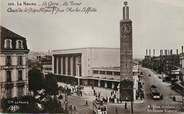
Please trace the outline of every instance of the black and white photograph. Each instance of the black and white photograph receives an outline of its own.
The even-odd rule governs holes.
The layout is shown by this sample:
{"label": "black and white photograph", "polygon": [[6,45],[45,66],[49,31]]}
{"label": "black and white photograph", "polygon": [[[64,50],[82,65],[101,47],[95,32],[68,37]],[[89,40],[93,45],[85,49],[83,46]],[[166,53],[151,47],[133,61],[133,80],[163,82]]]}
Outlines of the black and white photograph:
{"label": "black and white photograph", "polygon": [[51,113],[70,114],[184,114],[184,14],[184,0],[1,0],[0,3],[0,113],[42,113],[47,114]]}

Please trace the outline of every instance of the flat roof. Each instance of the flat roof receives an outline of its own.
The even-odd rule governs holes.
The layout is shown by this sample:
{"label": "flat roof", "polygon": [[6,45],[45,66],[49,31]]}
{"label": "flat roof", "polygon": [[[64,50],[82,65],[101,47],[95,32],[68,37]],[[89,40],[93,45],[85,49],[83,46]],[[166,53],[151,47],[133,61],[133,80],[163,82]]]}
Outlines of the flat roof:
{"label": "flat roof", "polygon": [[83,47],[81,48],[70,48],[62,49],[52,50],[52,52],[62,51],[71,50],[75,50],[88,49],[121,49],[119,48],[106,47]]}

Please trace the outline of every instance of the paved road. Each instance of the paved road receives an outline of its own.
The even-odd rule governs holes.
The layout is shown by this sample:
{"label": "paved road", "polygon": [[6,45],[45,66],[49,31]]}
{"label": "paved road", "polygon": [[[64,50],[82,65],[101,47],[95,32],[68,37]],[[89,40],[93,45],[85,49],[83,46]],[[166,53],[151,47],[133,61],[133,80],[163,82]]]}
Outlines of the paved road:
{"label": "paved road", "polygon": [[[172,96],[179,95],[178,93],[172,90],[169,83],[163,82],[162,81],[162,80],[158,78],[158,74],[155,73],[149,69],[145,68],[142,68],[142,72],[143,71],[145,75],[144,76],[144,80],[145,96],[145,103],[150,103],[161,104],[159,103],[166,104],[173,104],[173,103],[175,104],[176,102],[173,102],[171,98]],[[163,100],[153,100],[151,99],[149,93],[150,95],[150,89],[151,85],[156,85],[160,90],[163,96]],[[150,74],[152,76],[147,76]]]}
{"label": "paved road", "polygon": [[70,111],[70,114],[92,114],[92,102],[88,101],[88,105],[86,105],[86,100],[84,98],[77,96],[69,96],[68,98],[69,102],[69,105],[77,106],[76,107],[77,110],[75,111]]}
{"label": "paved road", "polygon": [[[180,95],[174,91],[170,88],[170,84],[168,83],[162,82],[162,80],[158,78],[158,74],[157,74],[151,70],[146,68],[141,68],[141,70],[144,74],[143,81],[144,79],[144,90],[145,96],[144,103],[140,104],[134,104],[134,112],[137,114],[141,113],[142,114],[147,112],[148,105],[155,106],[169,106],[167,105],[174,106],[180,106],[182,105],[178,102],[174,102],[171,97],[171,96],[176,95]],[[163,99],[161,100],[153,100],[150,96],[150,89],[151,85],[156,85],[160,90],[163,95]],[[114,105],[109,106],[109,110],[108,114],[112,114],[115,113],[115,109],[117,108],[118,109],[118,113],[116,114],[122,114],[122,112],[125,113],[130,113],[130,103],[128,110],[125,110],[123,105],[114,104]],[[167,111],[167,114],[177,114],[176,112],[168,113]],[[151,77],[147,76],[150,74],[151,74]],[[157,111],[159,110],[154,110]],[[180,114],[179,112],[178,114]]]}
{"label": "paved road", "polygon": [[[144,88],[145,96],[144,103],[134,104],[134,114],[146,114],[148,113],[146,109],[147,109],[148,105],[169,105],[181,105],[180,103],[172,101],[171,96],[176,95],[180,95],[174,91],[170,88],[170,84],[168,83],[162,82],[162,80],[158,78],[158,74],[155,73],[149,69],[145,68],[141,68],[142,72],[144,72],[144,78],[143,76],[144,84]],[[69,104],[71,104],[77,106],[77,111],[73,112],[73,114],[92,114],[92,104],[90,100],[88,102],[89,105],[87,106],[85,106],[85,101],[87,100],[83,97],[75,96],[70,96],[69,99]],[[108,104],[108,114],[130,114],[130,104],[128,104],[128,109],[125,110],[123,104]],[[161,90],[161,92],[163,95],[163,100],[155,100],[151,99],[150,95],[150,86],[154,84]],[[173,112],[169,113],[167,112],[166,114],[181,114],[183,113],[179,113]],[[151,77],[147,76],[150,74],[151,74]],[[157,113],[157,114],[161,114],[161,113]],[[164,113],[162,112],[162,114],[164,114]]]}
{"label": "paved road", "polygon": [[[148,105],[157,106],[169,106],[167,105],[178,107],[176,108],[180,108],[181,104],[182,103],[173,101],[172,96],[181,96],[178,93],[171,89],[170,84],[166,82],[162,82],[162,80],[158,78],[159,76],[159,74],[157,74],[151,70],[146,68],[141,68],[141,69],[144,74],[143,81],[144,79],[144,87],[145,97],[144,104],[137,106],[140,107],[139,109],[142,107],[148,107]],[[150,89],[151,85],[156,85],[160,90],[163,96],[163,99],[161,100],[153,100],[150,96]],[[150,74],[152,76],[147,76]]]}

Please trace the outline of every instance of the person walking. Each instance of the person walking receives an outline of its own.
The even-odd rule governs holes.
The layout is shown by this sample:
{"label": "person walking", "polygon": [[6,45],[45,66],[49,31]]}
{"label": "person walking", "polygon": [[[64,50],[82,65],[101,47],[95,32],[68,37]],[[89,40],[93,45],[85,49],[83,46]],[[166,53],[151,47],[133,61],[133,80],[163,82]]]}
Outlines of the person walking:
{"label": "person walking", "polygon": [[86,99],[86,106],[88,106],[88,101]]}
{"label": "person walking", "polygon": [[125,102],[125,109],[127,109],[127,102]]}
{"label": "person walking", "polygon": [[115,111],[115,113],[118,114],[118,110],[116,106]]}

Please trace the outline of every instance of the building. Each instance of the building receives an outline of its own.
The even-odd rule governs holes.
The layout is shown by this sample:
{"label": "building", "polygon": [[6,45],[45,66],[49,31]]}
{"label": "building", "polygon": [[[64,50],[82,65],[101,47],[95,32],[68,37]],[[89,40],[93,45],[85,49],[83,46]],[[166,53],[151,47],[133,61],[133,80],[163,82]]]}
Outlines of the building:
{"label": "building", "polygon": [[182,47],[182,51],[180,55],[180,62],[181,68],[183,68],[184,70],[184,57],[183,46]]}
{"label": "building", "polygon": [[129,18],[129,8],[127,4],[129,3],[125,2],[124,1],[123,14],[123,18],[120,22],[120,99],[124,101],[132,101],[133,99],[133,75],[132,71],[133,65],[133,52],[132,47],[133,49],[132,42],[132,22]]}
{"label": "building", "polygon": [[[118,48],[109,48],[92,47],[88,48],[80,48],[74,49],[54,50],[52,52],[52,72],[57,76],[58,80],[58,81],[66,83],[73,84],[77,85],[79,82],[81,86],[82,85],[92,86],[117,89],[119,88],[120,78],[120,49]],[[133,67],[133,72],[134,76],[137,76],[139,71],[138,65],[135,63]]]}
{"label": "building", "polygon": [[184,69],[184,54],[181,54],[180,56],[180,60],[181,68]]}
{"label": "building", "polygon": [[[89,85],[93,83],[94,84],[98,83],[98,81],[103,80],[108,80],[106,79],[101,79],[100,77],[95,79],[93,76],[94,73],[95,75],[96,70],[99,69],[108,68],[106,67],[113,68],[121,66],[119,64],[120,59],[119,52],[120,50],[117,48],[79,48],[77,49],[72,49],[58,50],[54,50],[52,51],[53,55],[52,62],[52,69],[54,74],[60,76],[60,79],[65,82],[67,83],[71,83],[75,84],[78,83],[78,77],[81,81],[80,80],[80,84],[85,85]],[[105,87],[105,83],[100,85],[104,85]],[[113,81],[112,78],[111,81]],[[103,82],[104,81],[100,82],[103,83]]]}
{"label": "building", "polygon": [[27,60],[28,67],[29,71],[30,70],[34,68],[34,69],[38,69],[38,70],[42,71],[42,66],[43,68],[42,61],[42,57],[44,61],[45,60],[45,56],[49,55],[49,51],[48,53],[46,52],[40,52],[30,51],[28,55],[28,62]]}
{"label": "building", "polygon": [[29,53],[29,49],[27,47],[27,43],[25,38],[9,30],[4,27],[0,26],[0,69],[0,94],[1,98],[11,98],[16,97],[23,96],[28,94],[28,74],[27,58],[27,54]]}
{"label": "building", "polygon": [[41,70],[44,76],[48,74],[52,73],[52,56],[50,55],[47,55],[43,56],[38,56],[37,59],[41,66]]}
{"label": "building", "polygon": [[[53,55],[53,62],[52,60],[53,65],[52,69],[54,74],[57,75],[59,81],[72,84],[70,83],[81,85],[89,85],[102,87],[109,88],[116,88],[114,89],[120,88],[120,96],[119,96],[121,100],[131,100],[131,101],[135,98],[135,94],[133,94],[133,90],[134,92],[136,91],[134,83],[135,81],[132,75],[137,73],[133,73],[133,68],[132,35],[132,22],[129,18],[129,7],[127,6],[127,2],[124,2],[125,6],[123,8],[123,18],[120,23],[120,49],[118,48],[84,48],[76,49],[56,50],[52,51]],[[134,71],[138,71],[140,70],[136,70]]]}
{"label": "building", "polygon": [[182,78],[183,83],[184,81],[184,58],[183,45],[182,47],[182,51],[180,55],[180,62],[181,68]]}
{"label": "building", "polygon": [[165,75],[163,80],[168,81],[182,80],[181,79],[181,74],[179,68],[180,70],[181,64],[181,58],[179,52],[178,54],[178,49],[177,49],[175,54],[174,54],[172,49],[170,50],[164,49],[166,50],[160,50],[160,55],[156,56],[155,54],[151,55],[151,51],[149,48],[149,53],[148,55],[148,50],[146,50],[146,55],[143,61],[142,60],[142,65],[145,67],[152,69],[157,72],[161,74],[166,74],[166,78]]}

